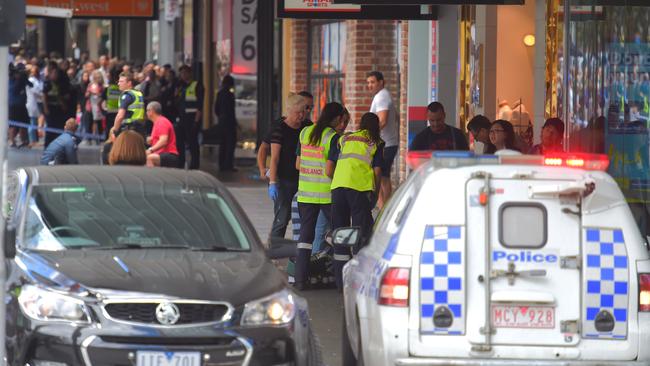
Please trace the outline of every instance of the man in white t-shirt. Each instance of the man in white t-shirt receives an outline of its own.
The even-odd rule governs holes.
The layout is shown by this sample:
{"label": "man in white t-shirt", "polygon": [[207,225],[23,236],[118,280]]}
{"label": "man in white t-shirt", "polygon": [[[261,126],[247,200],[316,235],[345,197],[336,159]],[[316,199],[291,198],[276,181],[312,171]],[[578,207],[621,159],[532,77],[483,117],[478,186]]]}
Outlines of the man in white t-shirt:
{"label": "man in white t-shirt", "polygon": [[369,91],[373,96],[370,112],[374,113],[379,117],[381,132],[381,137],[385,144],[383,155],[382,175],[380,191],[377,204],[380,209],[390,197],[392,190],[390,176],[393,163],[398,151],[399,138],[398,131],[397,113],[389,92],[385,87],[385,82],[383,74],[378,71],[372,71],[367,74],[367,86]]}

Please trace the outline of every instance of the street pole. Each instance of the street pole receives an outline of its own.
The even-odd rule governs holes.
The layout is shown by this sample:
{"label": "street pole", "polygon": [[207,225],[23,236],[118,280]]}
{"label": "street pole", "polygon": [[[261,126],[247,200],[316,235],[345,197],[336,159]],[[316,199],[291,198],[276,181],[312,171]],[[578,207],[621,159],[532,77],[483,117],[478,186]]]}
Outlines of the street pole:
{"label": "street pole", "polygon": [[[5,215],[6,202],[5,201],[5,184],[7,173],[7,163],[6,159],[7,151],[8,117],[8,101],[9,67],[8,60],[9,54],[9,50],[7,46],[0,46],[0,162],[2,168],[0,172],[0,184],[2,195],[0,198],[0,211],[2,218],[0,221],[0,241],[3,245],[0,245],[0,291],[5,291],[6,275],[5,255],[4,251],[4,237],[7,219]],[[6,363],[5,345],[6,329],[6,305],[4,300],[0,302],[0,362]]]}

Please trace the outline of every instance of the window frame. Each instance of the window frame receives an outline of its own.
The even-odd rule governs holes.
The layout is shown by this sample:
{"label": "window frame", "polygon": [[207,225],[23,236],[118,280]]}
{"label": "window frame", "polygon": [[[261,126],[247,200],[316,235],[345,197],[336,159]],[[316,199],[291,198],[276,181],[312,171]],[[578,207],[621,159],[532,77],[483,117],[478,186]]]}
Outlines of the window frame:
{"label": "window frame", "polygon": [[[504,248],[513,249],[540,249],[546,246],[548,242],[548,214],[546,206],[538,202],[506,202],[499,207],[498,215],[499,223],[499,242]],[[541,209],[543,216],[543,239],[541,243],[535,246],[531,246],[511,245],[504,240],[504,224],[503,215],[505,210],[512,207],[527,208],[536,208]]]}

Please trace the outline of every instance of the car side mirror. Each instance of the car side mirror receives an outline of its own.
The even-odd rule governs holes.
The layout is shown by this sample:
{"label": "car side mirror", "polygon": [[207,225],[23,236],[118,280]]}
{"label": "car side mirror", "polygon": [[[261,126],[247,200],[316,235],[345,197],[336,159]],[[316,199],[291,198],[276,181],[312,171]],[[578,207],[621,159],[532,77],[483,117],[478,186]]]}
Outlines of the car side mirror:
{"label": "car side mirror", "polygon": [[344,246],[355,247],[359,245],[362,236],[360,227],[345,227],[336,229],[332,233],[332,243],[335,245],[340,245]]}
{"label": "car side mirror", "polygon": [[4,237],[4,254],[6,259],[11,259],[15,258],[16,254],[16,229],[14,225],[10,223],[5,224]]}

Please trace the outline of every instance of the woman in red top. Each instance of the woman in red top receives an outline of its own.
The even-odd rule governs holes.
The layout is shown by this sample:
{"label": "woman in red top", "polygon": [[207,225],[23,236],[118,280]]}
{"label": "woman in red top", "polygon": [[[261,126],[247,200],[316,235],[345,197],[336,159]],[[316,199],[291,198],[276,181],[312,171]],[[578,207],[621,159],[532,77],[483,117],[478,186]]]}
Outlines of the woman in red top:
{"label": "woman in red top", "polygon": [[153,167],[157,166],[168,167],[178,167],[178,153],[176,145],[176,138],[173,126],[171,122],[161,114],[162,110],[160,103],[153,101],[148,104],[146,111],[148,119],[152,121],[154,125],[151,136],[148,138],[148,142],[151,146],[146,150],[147,154],[147,166]]}

